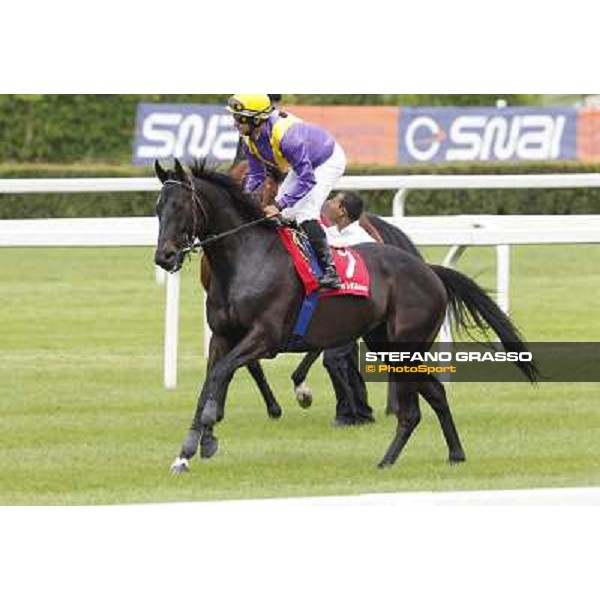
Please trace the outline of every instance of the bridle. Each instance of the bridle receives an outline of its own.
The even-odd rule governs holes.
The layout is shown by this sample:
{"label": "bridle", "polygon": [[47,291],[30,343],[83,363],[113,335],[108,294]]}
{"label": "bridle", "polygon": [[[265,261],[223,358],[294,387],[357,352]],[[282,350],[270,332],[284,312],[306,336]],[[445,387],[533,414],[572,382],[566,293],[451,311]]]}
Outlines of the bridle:
{"label": "bridle", "polygon": [[235,234],[245,229],[265,222],[271,219],[271,217],[263,217],[241,225],[235,228],[220,234],[207,236],[204,240],[200,240],[197,235],[199,217],[198,216],[198,211],[206,223],[210,217],[202,201],[192,179],[188,183],[173,179],[169,179],[163,182],[163,187],[170,184],[176,184],[191,192],[192,200],[192,231],[191,236],[188,232],[185,239],[186,245],[180,251],[183,259],[188,254],[205,248],[225,238]]}
{"label": "bridle", "polygon": [[205,207],[202,203],[192,180],[190,184],[174,179],[168,179],[163,182],[163,188],[169,185],[178,185],[191,192],[192,202],[192,222],[191,235],[188,229],[186,230],[185,241],[186,244],[181,251],[184,258],[187,253],[194,250],[195,241],[199,218],[197,213],[200,213],[205,221],[208,221],[208,213]]}

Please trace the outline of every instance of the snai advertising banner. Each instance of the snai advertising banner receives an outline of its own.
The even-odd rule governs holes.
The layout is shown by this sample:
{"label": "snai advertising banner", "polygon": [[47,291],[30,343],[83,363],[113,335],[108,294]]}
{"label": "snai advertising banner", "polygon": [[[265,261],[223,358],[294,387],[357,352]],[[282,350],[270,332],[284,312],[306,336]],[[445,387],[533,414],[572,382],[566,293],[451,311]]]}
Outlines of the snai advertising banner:
{"label": "snai advertising banner", "polygon": [[476,161],[493,162],[497,161],[552,160],[573,160],[577,158],[577,110],[570,108],[514,108],[432,108],[400,109],[398,156],[400,164],[413,164]]}
{"label": "snai advertising banner", "polygon": [[221,162],[233,161],[238,143],[238,133],[234,126],[232,117],[223,107],[215,105],[147,104],[143,103],[138,105],[134,145],[133,164],[142,166],[152,164],[154,160],[177,158],[190,162],[193,158],[207,157],[210,161]]}
{"label": "snai advertising banner", "polygon": [[[479,162],[569,160],[600,161],[600,109],[527,107],[488,108],[484,107],[448,108],[414,108],[355,106],[286,106],[286,110],[307,121],[323,126],[333,134],[346,152],[349,164],[405,165],[475,161]],[[186,161],[205,156],[213,162],[230,162],[234,159],[238,137],[232,118],[221,105],[140,104],[138,108],[132,161],[136,165],[151,165],[155,159],[177,158]]]}
{"label": "snai advertising banner", "polygon": [[[166,159],[176,157],[186,161],[205,156],[211,161],[220,162],[233,161],[237,146],[238,136],[231,115],[220,105],[148,104],[144,103],[138,105],[133,155],[133,164],[142,166],[152,164],[155,159]],[[345,151],[349,162],[353,164],[376,164],[393,165],[397,163],[398,107],[338,106],[317,107],[313,106],[286,106],[286,110],[304,120],[323,126],[333,134]]]}

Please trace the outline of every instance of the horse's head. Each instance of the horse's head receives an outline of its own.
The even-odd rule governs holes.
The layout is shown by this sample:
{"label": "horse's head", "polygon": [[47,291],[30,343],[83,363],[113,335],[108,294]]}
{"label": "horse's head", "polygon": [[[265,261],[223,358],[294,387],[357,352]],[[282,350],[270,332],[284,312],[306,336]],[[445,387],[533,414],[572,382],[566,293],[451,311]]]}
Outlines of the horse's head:
{"label": "horse's head", "polygon": [[159,221],[159,233],[155,256],[155,263],[167,271],[174,272],[180,270],[185,256],[189,251],[203,224],[203,207],[194,185],[194,181],[184,170],[180,162],[175,158],[175,171],[168,171],[162,168],[159,162],[155,161],[155,171],[163,185],[156,204],[156,211]]}

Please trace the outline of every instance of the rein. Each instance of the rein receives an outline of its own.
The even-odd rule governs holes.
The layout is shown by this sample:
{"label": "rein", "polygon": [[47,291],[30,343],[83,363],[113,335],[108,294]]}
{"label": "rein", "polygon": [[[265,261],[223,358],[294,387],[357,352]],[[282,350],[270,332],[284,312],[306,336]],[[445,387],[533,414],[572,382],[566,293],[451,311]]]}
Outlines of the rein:
{"label": "rein", "polygon": [[271,218],[266,216],[259,219],[241,225],[231,230],[215,235],[208,236],[205,240],[199,240],[182,250],[185,252],[190,252],[198,249],[202,249],[227,237],[235,234],[242,230],[270,220]]}
{"label": "rein", "polygon": [[[225,238],[233,235],[247,228],[252,227],[272,219],[266,216],[241,225],[223,233],[215,235],[211,235],[202,240],[192,241],[186,246],[181,249],[184,258],[188,253],[203,249]],[[193,209],[193,231],[192,235],[196,237],[195,235],[198,223],[197,209],[201,212],[203,217],[208,221],[208,214],[198,195],[197,191],[193,183],[189,184],[174,179],[170,179],[164,182],[163,186],[170,184],[176,184],[188,190],[192,193]]]}

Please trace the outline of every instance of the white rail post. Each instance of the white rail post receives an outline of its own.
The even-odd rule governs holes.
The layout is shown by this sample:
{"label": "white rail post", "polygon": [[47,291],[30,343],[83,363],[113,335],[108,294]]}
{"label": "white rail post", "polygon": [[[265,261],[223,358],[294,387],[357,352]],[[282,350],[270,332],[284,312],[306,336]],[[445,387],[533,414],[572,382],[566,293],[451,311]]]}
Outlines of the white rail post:
{"label": "white rail post", "polygon": [[[453,268],[466,249],[466,246],[455,245],[451,249],[443,261],[443,266],[450,268]],[[453,341],[450,312],[447,310],[445,319],[440,330],[439,337],[440,342],[445,343],[452,343]]]}
{"label": "white rail post", "polygon": [[405,216],[405,207],[406,195],[407,189],[399,189],[394,196],[393,200],[392,215],[394,217],[401,217]]}
{"label": "white rail post", "polygon": [[451,322],[450,316],[448,312],[447,312],[443,323],[440,329],[439,336],[439,341],[442,343],[451,343],[453,342]]}
{"label": "white rail post", "polygon": [[509,295],[510,285],[510,246],[505,244],[496,246],[497,270],[496,274],[497,280],[497,302],[500,308],[507,314],[509,313],[509,307],[510,299]]}
{"label": "white rail post", "polygon": [[180,272],[167,275],[166,296],[165,329],[164,364],[164,387],[168,389],[174,389],[177,385],[177,364],[178,342],[179,318],[180,276]]}
{"label": "white rail post", "polygon": [[157,265],[155,267],[155,276],[156,284],[159,285],[164,285],[166,281],[166,275],[167,273],[162,268]]}

